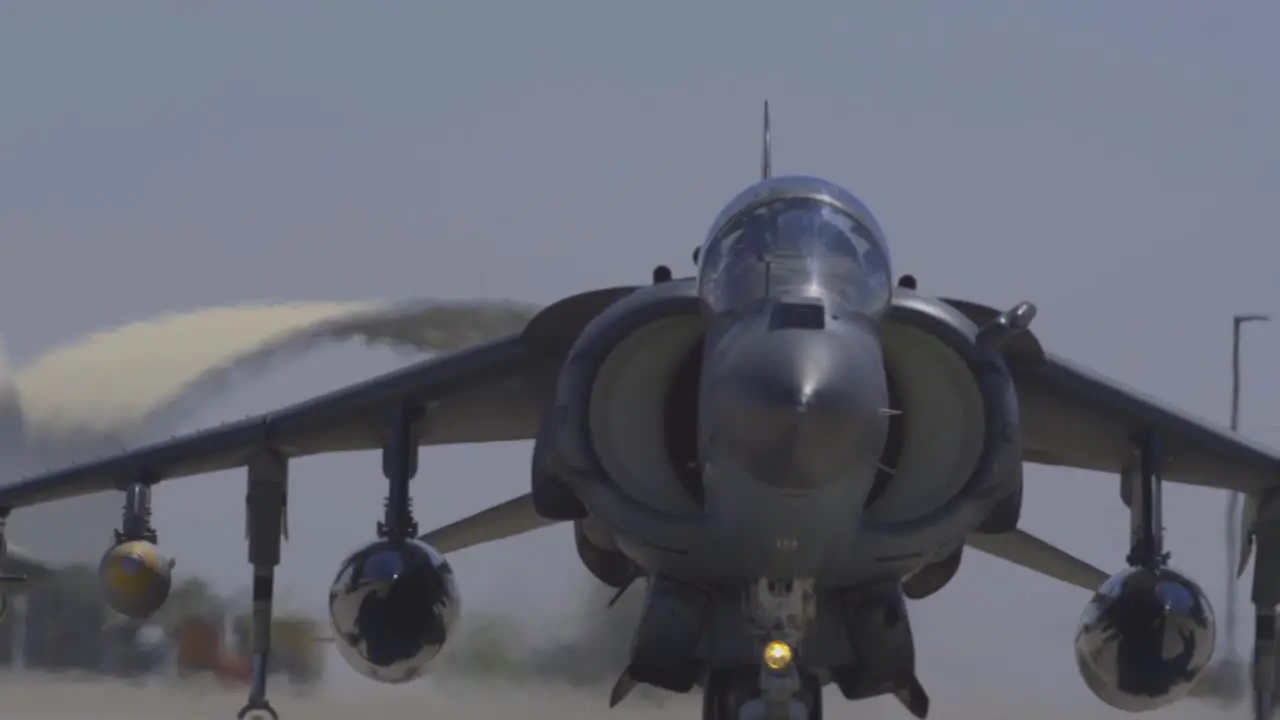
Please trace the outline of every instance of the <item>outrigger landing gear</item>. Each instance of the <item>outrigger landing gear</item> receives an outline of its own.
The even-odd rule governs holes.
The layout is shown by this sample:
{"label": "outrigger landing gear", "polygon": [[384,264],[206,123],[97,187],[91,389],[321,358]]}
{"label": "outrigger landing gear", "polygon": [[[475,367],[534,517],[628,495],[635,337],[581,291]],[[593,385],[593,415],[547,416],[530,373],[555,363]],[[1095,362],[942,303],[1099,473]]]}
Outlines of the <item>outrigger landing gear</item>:
{"label": "outrigger landing gear", "polygon": [[1132,713],[1161,709],[1192,695],[1210,668],[1216,635],[1212,611],[1201,587],[1186,576],[1170,567],[1164,540],[1162,514],[1162,470],[1165,439],[1151,429],[1140,429],[1130,436],[1131,454],[1120,469],[1124,496],[1130,510],[1130,548],[1126,560],[1128,567],[1100,585],[1087,605],[1076,633],[1075,654],[1082,679],[1098,699],[1117,709]]}
{"label": "outrigger landing gear", "polygon": [[288,460],[277,451],[262,452],[247,465],[246,528],[249,550],[249,560],[253,567],[251,640],[252,662],[252,683],[246,704],[237,715],[238,719],[267,717],[278,720],[279,716],[268,700],[266,687],[269,668],[271,634],[273,617],[274,572],[280,561],[282,540],[288,537],[286,520]]}
{"label": "outrigger landing gear", "polygon": [[1272,720],[1275,711],[1277,607],[1280,602],[1280,493],[1272,491],[1260,498],[1254,529],[1255,552],[1252,597],[1255,613],[1255,627],[1252,666],[1252,703],[1254,720]]}

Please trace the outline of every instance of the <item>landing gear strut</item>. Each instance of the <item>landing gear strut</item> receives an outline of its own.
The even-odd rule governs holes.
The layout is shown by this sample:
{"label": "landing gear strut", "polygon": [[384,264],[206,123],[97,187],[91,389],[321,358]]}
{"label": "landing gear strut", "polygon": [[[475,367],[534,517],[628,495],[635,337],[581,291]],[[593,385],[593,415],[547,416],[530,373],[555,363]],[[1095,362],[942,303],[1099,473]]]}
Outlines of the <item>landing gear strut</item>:
{"label": "landing gear strut", "polygon": [[[709,671],[703,687],[702,720],[772,720],[777,717],[786,720],[822,720],[823,715],[821,687],[813,676],[799,673],[795,665],[790,665],[790,673],[774,673],[766,668],[759,670],[750,667],[729,669],[717,668]],[[770,702],[770,685],[786,684],[786,706],[779,707]]]}
{"label": "landing gear strut", "polygon": [[418,534],[418,525],[413,515],[410,485],[418,470],[418,459],[417,424],[424,414],[418,405],[403,402],[393,411],[388,427],[388,436],[383,448],[383,473],[388,482],[388,493],[385,503],[384,519],[377,524],[377,534],[379,538],[396,542],[414,540]]}
{"label": "landing gear strut", "polygon": [[247,465],[246,528],[249,549],[248,556],[253,568],[251,641],[252,661],[252,683],[246,704],[236,716],[242,720],[251,715],[257,718],[265,716],[278,720],[279,716],[268,700],[266,689],[273,617],[274,572],[280,561],[282,540],[288,536],[286,519],[288,460],[277,451],[266,451],[253,458]]}
{"label": "landing gear strut", "polygon": [[1156,436],[1148,433],[1135,438],[1138,458],[1137,474],[1131,469],[1126,471],[1129,497],[1131,548],[1126,560],[1130,566],[1153,570],[1165,568],[1171,555],[1164,550],[1162,510],[1162,482],[1159,465],[1159,446]]}
{"label": "landing gear strut", "polygon": [[121,529],[112,532],[115,545],[133,541],[144,541],[154,544],[158,543],[158,535],[152,523],[151,478],[142,478],[129,485],[126,489],[125,503],[123,507]]}

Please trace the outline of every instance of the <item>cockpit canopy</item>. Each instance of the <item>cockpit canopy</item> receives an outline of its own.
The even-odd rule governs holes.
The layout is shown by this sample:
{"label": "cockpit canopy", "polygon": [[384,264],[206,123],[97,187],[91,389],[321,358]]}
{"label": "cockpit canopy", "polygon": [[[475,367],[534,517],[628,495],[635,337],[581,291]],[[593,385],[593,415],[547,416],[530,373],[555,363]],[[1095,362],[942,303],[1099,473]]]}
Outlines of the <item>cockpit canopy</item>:
{"label": "cockpit canopy", "polygon": [[766,298],[807,297],[822,300],[831,314],[880,316],[891,300],[892,275],[887,247],[873,217],[863,204],[842,188],[815,177],[779,177],[759,182],[740,195],[721,212],[699,254],[698,292],[716,313],[737,312],[753,307]]}

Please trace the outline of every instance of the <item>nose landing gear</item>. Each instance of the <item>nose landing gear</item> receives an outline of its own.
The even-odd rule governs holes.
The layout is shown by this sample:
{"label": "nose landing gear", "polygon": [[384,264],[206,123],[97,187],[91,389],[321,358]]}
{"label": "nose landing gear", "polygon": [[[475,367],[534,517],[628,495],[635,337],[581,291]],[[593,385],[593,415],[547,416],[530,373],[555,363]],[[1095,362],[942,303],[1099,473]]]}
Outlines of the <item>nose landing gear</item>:
{"label": "nose landing gear", "polygon": [[703,720],[823,720],[821,686],[811,674],[803,673],[793,664],[780,672],[762,664],[761,668],[716,668],[709,671],[703,687]]}
{"label": "nose landing gear", "polygon": [[796,661],[796,648],[816,616],[816,599],[811,578],[777,580],[762,578],[746,593],[744,610],[761,642],[758,665],[709,669],[703,688],[703,720],[822,720],[821,683],[810,673],[805,672]]}

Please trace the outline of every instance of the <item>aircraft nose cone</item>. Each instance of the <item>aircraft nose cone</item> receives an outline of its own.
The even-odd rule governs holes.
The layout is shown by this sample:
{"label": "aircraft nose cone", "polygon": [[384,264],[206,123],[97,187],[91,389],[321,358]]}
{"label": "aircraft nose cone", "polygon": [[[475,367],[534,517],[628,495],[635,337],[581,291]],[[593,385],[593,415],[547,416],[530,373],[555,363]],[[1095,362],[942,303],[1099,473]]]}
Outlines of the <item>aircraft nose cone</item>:
{"label": "aircraft nose cone", "polygon": [[889,405],[878,339],[871,330],[851,325],[826,329],[765,332],[736,344],[722,367],[723,376],[713,400],[715,423],[713,433],[714,453],[723,455],[762,482],[789,489],[806,490],[836,482],[880,456],[888,424],[882,410]]}

